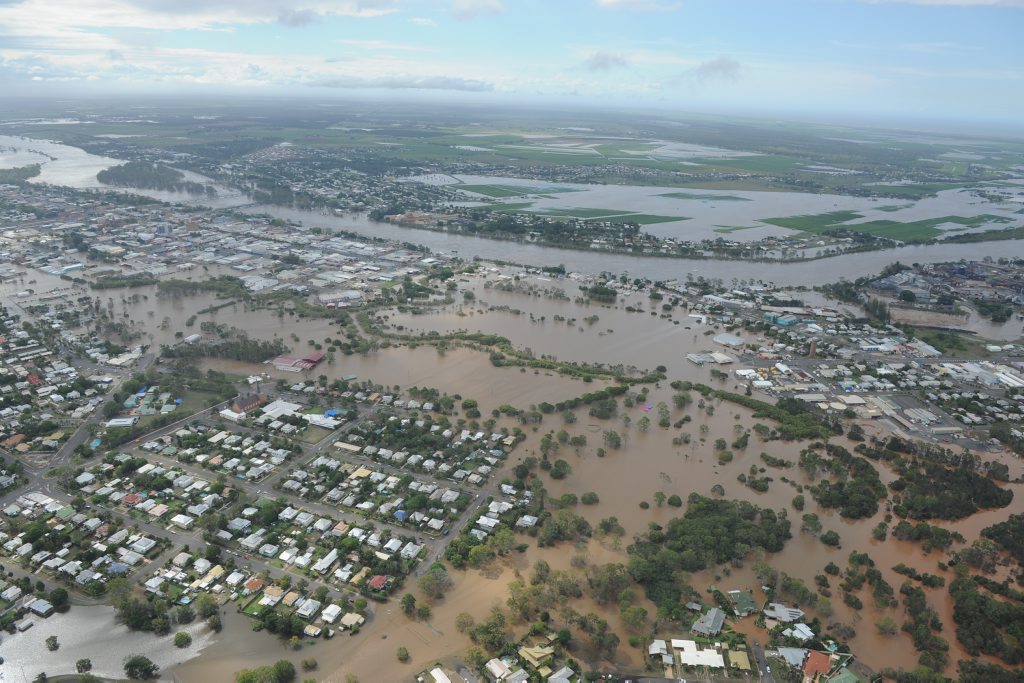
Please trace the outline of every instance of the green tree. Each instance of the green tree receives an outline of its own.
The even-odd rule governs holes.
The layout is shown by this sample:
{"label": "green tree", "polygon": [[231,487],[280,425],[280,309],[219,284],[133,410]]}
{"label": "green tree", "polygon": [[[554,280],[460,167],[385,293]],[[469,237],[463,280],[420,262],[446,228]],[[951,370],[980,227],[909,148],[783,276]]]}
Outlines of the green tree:
{"label": "green tree", "polygon": [[443,565],[439,563],[434,563],[424,575],[419,580],[418,584],[421,591],[428,597],[435,600],[441,599],[453,585],[453,582],[447,571]]}
{"label": "green tree", "polygon": [[125,675],[130,679],[135,680],[146,680],[156,678],[159,672],[159,668],[146,656],[139,654],[135,654],[127,656],[123,662]]}
{"label": "green tree", "polygon": [[92,668],[92,664],[90,659],[87,658],[77,659],[75,666],[78,673],[86,673],[90,672]]}
{"label": "green tree", "polygon": [[175,634],[174,639],[174,645],[178,648],[188,648],[192,643],[192,638],[190,634],[184,631],[182,631]]}
{"label": "green tree", "polygon": [[410,655],[408,650],[404,647],[399,647],[397,650],[397,658],[399,662],[406,663],[410,660]]}

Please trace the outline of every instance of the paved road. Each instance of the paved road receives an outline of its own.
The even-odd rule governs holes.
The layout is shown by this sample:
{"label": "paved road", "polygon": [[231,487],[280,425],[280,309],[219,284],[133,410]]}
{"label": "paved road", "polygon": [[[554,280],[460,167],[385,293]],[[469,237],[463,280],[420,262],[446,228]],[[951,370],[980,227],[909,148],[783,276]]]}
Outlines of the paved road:
{"label": "paved road", "polygon": [[756,643],[751,645],[751,650],[754,656],[755,662],[759,672],[759,683],[775,683],[775,679],[770,672],[770,667],[760,644]]}

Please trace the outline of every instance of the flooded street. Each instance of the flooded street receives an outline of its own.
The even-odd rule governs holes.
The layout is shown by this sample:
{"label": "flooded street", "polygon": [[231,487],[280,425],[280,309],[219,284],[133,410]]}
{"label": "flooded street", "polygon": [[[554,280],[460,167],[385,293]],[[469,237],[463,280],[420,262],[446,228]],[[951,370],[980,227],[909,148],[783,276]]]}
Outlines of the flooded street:
{"label": "flooded street", "polygon": [[[174,666],[199,656],[212,642],[225,636],[215,635],[201,622],[176,629],[189,632],[193,638],[192,646],[184,649],[175,648],[172,634],[158,638],[151,633],[132,631],[115,620],[115,609],[107,606],[74,606],[65,614],[56,614],[44,620],[34,618],[35,625],[24,633],[4,634],[0,654],[4,660],[0,674],[0,679],[8,683],[31,683],[42,672],[52,675],[74,673],[74,662],[84,657],[92,660],[92,674],[118,680],[124,676],[123,659],[134,654],[144,654],[165,671]],[[51,635],[57,636],[59,648],[57,652],[48,651],[44,640]]]}

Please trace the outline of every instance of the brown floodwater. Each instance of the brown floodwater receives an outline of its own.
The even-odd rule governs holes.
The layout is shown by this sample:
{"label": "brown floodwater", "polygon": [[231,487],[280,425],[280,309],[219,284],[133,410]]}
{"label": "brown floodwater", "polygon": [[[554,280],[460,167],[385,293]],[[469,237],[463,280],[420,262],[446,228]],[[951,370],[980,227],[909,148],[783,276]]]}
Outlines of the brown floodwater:
{"label": "brown floodwater", "polygon": [[[788,509],[794,533],[784,552],[764,557],[774,567],[809,584],[830,560],[843,567],[852,548],[868,552],[887,581],[897,590],[904,578],[890,569],[901,562],[922,572],[939,573],[940,553],[924,554],[918,544],[874,540],[870,532],[885,514],[883,509],[873,519],[850,521],[818,507],[807,493],[805,511],[818,513],[824,529],[838,531],[842,548],[832,549],[800,530],[800,514],[789,506],[797,488],[780,480],[784,476],[803,484],[811,483],[797,467],[765,470],[774,480],[762,494],[736,480],[752,466],[762,467],[761,451],[796,463],[802,444],[764,441],[752,433],[748,447],[727,464],[718,464],[712,443],[720,437],[729,442],[756,422],[746,409],[714,400],[714,416],[694,405],[671,411],[673,422],[687,414],[693,420],[679,429],[637,428],[645,414],[656,424],[658,411],[621,407],[618,418],[597,421],[580,408],[576,424],[564,425],[560,415],[550,415],[511,456],[509,466],[538,451],[541,434],[562,429],[586,436],[589,444],[578,451],[565,445],[557,454],[573,467],[566,480],[546,482],[550,494],[597,492],[601,503],[576,509],[593,523],[614,514],[628,532],[618,546],[591,540],[586,551],[589,563],[626,562],[625,546],[651,522],[663,524],[681,511],[653,503],[654,491],[685,498],[692,492],[710,495],[712,485],[723,485],[726,496],[774,509]],[[613,306],[574,303],[576,285],[568,281],[530,280],[539,287],[563,290],[571,300],[484,288],[482,276],[459,284],[475,293],[476,300],[422,315],[390,313],[388,322],[416,331],[478,330],[507,336],[517,346],[562,359],[652,368],[665,364],[670,379],[686,379],[718,385],[707,369],[686,362],[685,353],[716,348],[704,327],[677,308],[674,321],[625,311],[626,304],[654,309],[646,299],[631,294]],[[456,572],[456,588],[436,606],[430,623],[408,620],[395,603],[379,606],[372,621],[355,638],[343,635],[298,653],[288,651],[269,635],[251,633],[247,618],[229,614],[224,633],[197,658],[170,672],[180,681],[230,680],[234,671],[288,657],[296,663],[311,656],[320,662],[317,679],[341,682],[349,672],[365,681],[406,679],[436,661],[447,662],[463,654],[470,641],[453,627],[455,615],[465,611],[480,619],[507,596],[507,583],[542,557],[555,568],[569,569],[576,547],[531,548],[492,570]],[[426,386],[478,400],[484,413],[506,402],[521,408],[544,401],[556,402],[599,388],[603,383],[585,383],[550,372],[493,367],[486,353],[458,347],[441,354],[431,346],[383,348],[365,355],[341,356],[307,373],[281,372],[265,364],[208,359],[203,366],[241,374],[265,373],[271,378],[298,381],[324,374],[331,379],[349,375],[387,385]],[[175,331],[192,332],[183,321],[218,300],[208,295],[174,299],[155,296],[155,288],[93,292],[33,270],[24,280],[0,284],[4,301],[23,301],[13,296],[30,286],[36,293],[23,300],[31,302],[45,292],[97,296],[146,329],[145,343],[173,343]],[[885,614],[902,623],[902,608],[876,610],[867,587],[859,593],[866,606],[858,613],[844,606],[835,589],[832,620],[854,627],[853,651],[870,666],[912,668],[918,657],[907,634],[879,637],[873,624]],[[209,319],[246,330],[253,337],[282,340],[295,352],[309,351],[308,341],[340,336],[338,328],[325,320],[300,319],[238,305],[200,316],[196,322]],[[694,575],[691,582],[696,588],[751,589],[761,599],[751,557],[739,568],[724,567]],[[616,608],[595,605],[587,598],[572,605],[580,612],[593,611],[607,618],[623,640],[613,664],[622,670],[642,669],[642,653],[630,648]],[[1021,486],[1010,508],[983,512],[964,520],[937,524],[964,534],[969,544],[986,527],[1024,509]],[[926,588],[929,602],[943,620],[952,664],[965,655],[955,637],[948,591]],[[625,436],[623,448],[600,458],[595,455],[605,429],[615,429]],[[671,404],[671,391],[665,385],[651,389],[647,402]],[[736,626],[757,640],[764,639],[749,617]],[[413,662],[399,665],[393,653],[400,645],[409,649]],[[674,446],[671,439],[682,431],[691,434],[690,444]],[[878,465],[884,483],[895,477],[887,467]],[[1008,459],[1012,474],[1019,474],[1020,460]],[[493,308],[523,309],[521,315]],[[663,636],[682,636],[666,627]],[[651,503],[650,510],[640,509],[642,499]],[[731,378],[720,386],[735,388]],[[555,321],[556,314],[574,322]]]}

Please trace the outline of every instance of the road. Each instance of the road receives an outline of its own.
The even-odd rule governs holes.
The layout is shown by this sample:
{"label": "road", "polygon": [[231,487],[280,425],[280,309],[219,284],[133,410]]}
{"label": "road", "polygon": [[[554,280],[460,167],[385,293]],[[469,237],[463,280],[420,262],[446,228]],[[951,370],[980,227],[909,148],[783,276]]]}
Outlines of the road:
{"label": "road", "polygon": [[755,643],[751,645],[751,651],[754,657],[757,668],[759,672],[759,679],[760,683],[775,683],[775,679],[770,672],[770,666],[764,653],[764,651],[759,643]]}

